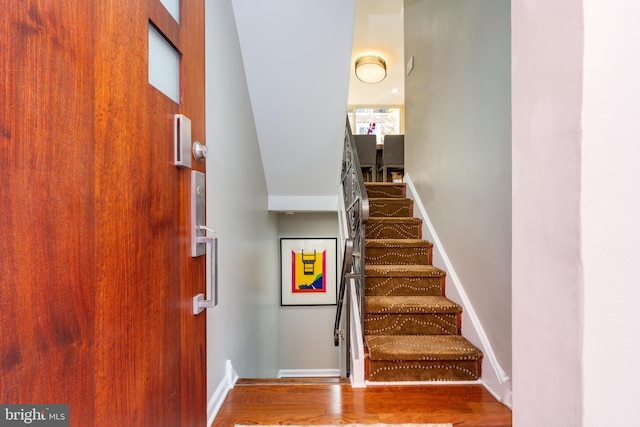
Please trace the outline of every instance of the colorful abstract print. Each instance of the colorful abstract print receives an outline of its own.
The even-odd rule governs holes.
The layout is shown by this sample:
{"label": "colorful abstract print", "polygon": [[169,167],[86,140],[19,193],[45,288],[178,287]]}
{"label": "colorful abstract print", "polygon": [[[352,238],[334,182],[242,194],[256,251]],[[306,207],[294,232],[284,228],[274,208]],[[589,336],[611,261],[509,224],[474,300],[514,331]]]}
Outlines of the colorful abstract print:
{"label": "colorful abstract print", "polygon": [[327,255],[326,250],[319,252],[316,250],[311,251],[299,250],[301,252],[291,251],[292,273],[292,293],[315,293],[317,292],[326,293],[327,288],[326,281],[326,263]]}

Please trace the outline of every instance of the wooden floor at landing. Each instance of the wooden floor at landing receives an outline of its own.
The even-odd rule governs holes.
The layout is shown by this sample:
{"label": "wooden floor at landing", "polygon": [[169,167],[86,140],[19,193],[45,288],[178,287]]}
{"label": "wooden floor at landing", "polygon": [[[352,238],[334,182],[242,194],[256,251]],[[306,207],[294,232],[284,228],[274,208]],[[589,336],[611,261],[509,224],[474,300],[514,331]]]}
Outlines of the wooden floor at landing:
{"label": "wooden floor at landing", "polygon": [[419,385],[397,386],[370,386],[364,389],[354,389],[347,383],[338,379],[307,380],[240,380],[229,393],[215,419],[212,427],[232,427],[236,424],[257,425],[334,424],[357,423],[367,424],[384,423],[451,423],[455,426],[496,427],[512,427],[512,411],[496,400],[482,385]]}

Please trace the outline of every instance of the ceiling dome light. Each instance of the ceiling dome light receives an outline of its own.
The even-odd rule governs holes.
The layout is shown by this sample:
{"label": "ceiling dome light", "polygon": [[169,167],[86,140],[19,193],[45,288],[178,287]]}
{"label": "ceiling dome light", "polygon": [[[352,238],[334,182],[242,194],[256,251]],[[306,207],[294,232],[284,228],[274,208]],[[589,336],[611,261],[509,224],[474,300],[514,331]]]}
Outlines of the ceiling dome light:
{"label": "ceiling dome light", "polygon": [[372,84],[380,82],[386,77],[386,63],[381,57],[372,55],[358,57],[355,62],[355,73],[358,79],[366,83]]}

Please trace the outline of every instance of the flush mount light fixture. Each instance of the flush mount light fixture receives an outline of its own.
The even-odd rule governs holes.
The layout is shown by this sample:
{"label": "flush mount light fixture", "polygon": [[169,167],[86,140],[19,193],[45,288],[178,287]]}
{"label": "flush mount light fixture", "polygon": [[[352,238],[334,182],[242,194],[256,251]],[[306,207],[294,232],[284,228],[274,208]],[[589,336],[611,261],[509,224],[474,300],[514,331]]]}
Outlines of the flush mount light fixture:
{"label": "flush mount light fixture", "polygon": [[358,79],[366,83],[370,83],[371,84],[381,82],[386,76],[386,63],[380,56],[370,55],[362,56],[356,59],[355,64],[355,73]]}

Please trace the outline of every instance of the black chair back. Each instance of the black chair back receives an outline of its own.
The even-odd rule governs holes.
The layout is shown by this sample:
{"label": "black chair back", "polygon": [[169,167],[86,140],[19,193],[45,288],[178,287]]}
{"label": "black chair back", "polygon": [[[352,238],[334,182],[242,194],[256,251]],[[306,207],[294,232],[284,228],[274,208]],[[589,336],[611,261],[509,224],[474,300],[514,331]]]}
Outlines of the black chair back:
{"label": "black chair back", "polygon": [[375,181],[376,161],[377,152],[376,139],[376,135],[354,135],[356,149],[362,170],[365,175],[365,180],[370,181]]}
{"label": "black chair back", "polygon": [[389,170],[392,170],[404,172],[404,135],[385,135],[382,154],[382,158],[379,170],[382,170],[383,181],[387,181],[387,175]]}

